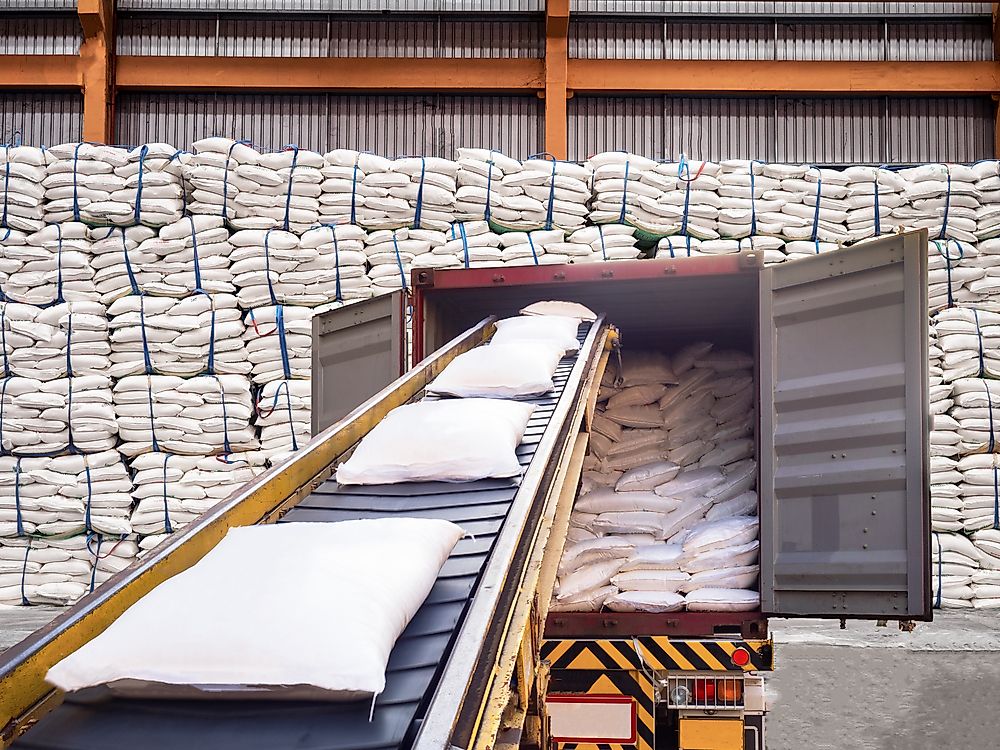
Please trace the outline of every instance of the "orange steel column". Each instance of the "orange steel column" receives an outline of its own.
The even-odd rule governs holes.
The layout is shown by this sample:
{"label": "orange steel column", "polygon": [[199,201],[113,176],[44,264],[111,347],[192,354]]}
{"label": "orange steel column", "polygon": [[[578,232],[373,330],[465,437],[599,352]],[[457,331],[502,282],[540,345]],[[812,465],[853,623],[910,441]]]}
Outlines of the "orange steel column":
{"label": "orange steel column", "polygon": [[114,54],[114,0],[78,0],[78,15],[83,31],[83,39],[80,49],[80,67],[84,102],[83,113],[83,141],[111,142],[113,138]]}
{"label": "orange steel column", "polygon": [[570,95],[567,89],[568,61],[568,46],[569,0],[547,0],[546,9],[545,87],[544,91],[545,107],[545,149],[558,159],[566,159],[568,147],[567,128],[567,101]]}

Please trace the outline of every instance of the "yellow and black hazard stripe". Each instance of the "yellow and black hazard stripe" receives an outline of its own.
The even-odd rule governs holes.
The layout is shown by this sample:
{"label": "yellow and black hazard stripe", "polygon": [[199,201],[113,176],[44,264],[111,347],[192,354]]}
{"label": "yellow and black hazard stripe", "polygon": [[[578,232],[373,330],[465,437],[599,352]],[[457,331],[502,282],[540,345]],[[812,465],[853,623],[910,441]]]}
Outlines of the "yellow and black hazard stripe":
{"label": "yellow and black hazard stripe", "polygon": [[574,693],[596,695],[619,695],[634,698],[636,711],[636,743],[585,743],[563,742],[557,744],[559,750],[588,750],[593,747],[602,750],[652,750],[655,746],[655,696],[654,685],[644,673],[631,671],[574,670],[552,675],[549,686],[549,693]]}
{"label": "yellow and black hazard stripe", "polygon": [[[548,640],[542,644],[541,658],[549,662],[552,669],[585,670],[625,670],[648,669],[694,671],[757,671],[773,669],[772,645],[770,641],[723,640],[710,639],[700,640],[683,639],[677,640],[664,636],[641,636],[633,639],[585,640],[572,639]],[[732,654],[738,649],[745,649],[750,659],[744,666],[736,665]]]}

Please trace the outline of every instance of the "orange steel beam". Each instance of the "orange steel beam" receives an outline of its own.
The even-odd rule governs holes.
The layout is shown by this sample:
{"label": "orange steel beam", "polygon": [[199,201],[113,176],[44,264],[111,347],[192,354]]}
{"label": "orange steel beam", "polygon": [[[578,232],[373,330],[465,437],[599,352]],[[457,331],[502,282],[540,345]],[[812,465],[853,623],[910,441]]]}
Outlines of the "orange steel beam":
{"label": "orange steel beam", "polygon": [[77,9],[84,36],[80,49],[79,57],[83,91],[83,137],[84,141],[113,142],[114,64],[114,0],[78,0]]}
{"label": "orange steel beam", "polygon": [[79,88],[81,81],[78,58],[74,55],[0,55],[0,88]]}
{"label": "orange steel beam", "polygon": [[575,92],[610,93],[662,93],[711,94],[734,93],[886,94],[976,94],[989,95],[1000,91],[1000,62],[840,62],[665,60],[604,60],[570,59],[568,67],[568,86]]}
{"label": "orange steel beam", "polygon": [[362,91],[374,93],[388,91],[463,91],[520,93],[541,89],[544,81],[543,62],[538,59],[395,58],[249,58],[119,56],[116,61],[116,85],[118,89],[167,90],[237,89],[303,91]]}
{"label": "orange steel beam", "polygon": [[558,159],[565,159],[568,151],[567,118],[567,101],[570,95],[568,88],[568,46],[569,0],[546,0],[546,42],[544,63],[545,71],[544,93],[545,107],[545,150]]}

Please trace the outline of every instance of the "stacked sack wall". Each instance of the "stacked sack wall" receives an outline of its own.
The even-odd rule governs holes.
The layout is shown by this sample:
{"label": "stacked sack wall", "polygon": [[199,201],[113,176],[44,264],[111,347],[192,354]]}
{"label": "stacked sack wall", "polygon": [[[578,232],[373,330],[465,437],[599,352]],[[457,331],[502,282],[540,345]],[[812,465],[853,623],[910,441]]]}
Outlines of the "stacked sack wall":
{"label": "stacked sack wall", "polygon": [[185,154],[164,143],[121,148],[76,142],[43,149],[26,146],[0,147],[0,283],[4,362],[0,392],[0,604],[72,600],[104,579],[112,568],[189,521],[265,468],[302,446],[309,438],[310,325],[315,312],[407,287],[412,268],[452,268],[592,262],[760,251],[768,264],[811,255],[901,229],[928,228],[930,261],[933,557],[936,604],[940,606],[1000,606],[1000,490],[995,423],[1000,389],[995,380],[1000,309],[994,303],[1000,266],[1000,170],[996,161],[966,165],[929,164],[906,169],[858,166],[838,170],[750,161],[658,161],[625,152],[600,153],[581,165],[541,157],[519,160],[488,149],[458,149],[455,160],[418,157],[391,159],[341,148],[322,154],[292,145],[271,153],[229,138],[205,138]]}

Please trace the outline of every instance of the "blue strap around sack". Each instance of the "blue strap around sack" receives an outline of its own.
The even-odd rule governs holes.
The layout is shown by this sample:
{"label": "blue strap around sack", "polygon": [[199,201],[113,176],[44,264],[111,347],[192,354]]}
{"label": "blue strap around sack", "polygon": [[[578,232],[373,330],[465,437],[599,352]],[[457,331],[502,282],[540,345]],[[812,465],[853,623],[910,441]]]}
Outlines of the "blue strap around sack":
{"label": "blue strap around sack", "polygon": [[[232,453],[231,445],[228,434],[228,418],[225,389],[220,379],[216,376],[212,376],[216,381],[220,389],[221,402],[223,415],[223,432],[224,444],[223,448],[225,456]],[[287,358],[283,346],[283,359]],[[281,316],[281,309],[279,305],[278,315]],[[282,332],[282,341],[283,339],[283,330]]]}
{"label": "blue strap around sack", "polygon": [[[464,267],[469,269],[469,248],[467,234],[465,229],[464,222],[458,224],[460,234],[463,246],[463,253]],[[451,230],[454,234],[454,225]]]}
{"label": "blue strap around sack", "polygon": [[207,293],[202,286],[200,263],[198,248],[197,234],[193,216],[188,216],[191,231],[195,287],[193,293]]}
{"label": "blue strap around sack", "polygon": [[164,457],[162,475],[162,498],[164,514],[164,527],[165,533],[173,533],[173,529],[169,512],[169,505],[167,489],[167,481],[168,461],[171,454],[165,454]]}
{"label": "blue strap around sack", "polygon": [[144,296],[140,295],[140,330],[143,350],[144,370],[144,374],[149,375],[154,374],[154,369],[151,360],[151,356],[146,331],[146,327],[144,309]]}
{"label": "blue strap around sack", "polygon": [[223,179],[222,210],[221,215],[224,220],[228,220],[228,177],[233,150],[239,145],[247,145],[251,142],[245,140],[235,141],[229,148],[226,160]]}
{"label": "blue strap around sack", "polygon": [[535,266],[539,265],[538,255],[535,248],[534,243],[531,237],[530,233],[527,234],[528,239],[528,243],[531,251]]}
{"label": "blue strap around sack", "polygon": [[426,161],[425,157],[420,157],[421,161],[421,172],[416,201],[414,220],[414,228],[419,229],[421,224],[421,220],[423,196],[424,184],[426,168]]}
{"label": "blue strap around sack", "polygon": [[125,228],[119,228],[122,240],[122,249],[126,272],[130,285],[132,295],[140,295],[141,291],[137,282],[131,263],[127,246],[126,232]]}
{"label": "blue strap around sack", "polygon": [[74,443],[73,434],[73,423],[72,419],[73,409],[73,387],[74,379],[67,379],[67,422],[68,444],[67,448],[68,452],[75,454],[79,452]]}
{"label": "blue strap around sack", "polygon": [[[10,170],[11,164],[8,150],[7,159],[5,162],[4,187],[3,192],[3,203],[2,214],[0,214],[0,228],[7,228],[8,207],[9,195],[9,188]],[[9,146],[4,146],[4,148],[9,149]]]}
{"label": "blue strap around sack", "polygon": [[359,152],[356,157],[353,168],[352,177],[351,206],[351,212],[350,217],[351,224],[356,224],[356,199],[357,177],[359,169],[359,163],[361,152]]}
{"label": "blue strap around sack", "polygon": [[265,275],[271,305],[277,305],[278,301],[274,292],[270,276],[269,247],[269,239],[270,233],[275,229],[268,229],[265,234],[264,243]]}
{"label": "blue strap around sack", "polygon": [[57,286],[56,297],[53,304],[58,304],[64,302],[63,289],[62,257],[63,239],[61,224],[54,224],[57,231]]}
{"label": "blue strap around sack", "polygon": [[605,240],[603,232],[603,228],[602,224],[597,226],[598,229],[601,247],[602,257],[604,261],[608,261],[606,250]]}
{"label": "blue strap around sack", "polygon": [[392,239],[396,259],[401,279],[402,287],[403,291],[408,291],[408,289],[404,267],[401,257],[395,232],[393,232]]}
{"label": "blue strap around sack", "polygon": [[92,522],[92,479],[89,465],[85,459],[85,474],[87,493],[85,508],[85,531],[89,533],[93,531]]}
{"label": "blue strap around sack", "polygon": [[286,408],[291,438],[292,450],[296,452],[299,448],[295,434],[288,382],[286,378],[276,388],[269,413],[272,413],[277,408],[278,400],[282,390],[284,389],[286,401]]}
{"label": "blue strap around sack", "polygon": [[954,307],[954,302],[952,284],[952,261],[960,262],[964,257],[964,249],[960,242],[956,241],[955,243],[958,248],[959,253],[957,257],[952,257],[948,251],[947,246],[947,242],[944,243],[944,250],[942,250],[942,243],[938,240],[932,240],[937,252],[945,259],[946,263],[947,293],[947,307],[950,308]]}
{"label": "blue strap around sack", "polygon": [[291,377],[290,364],[289,360],[284,322],[284,318],[283,305],[278,304],[275,310],[275,320],[276,330],[278,334],[280,354],[282,363],[283,374],[286,379]]}
{"label": "blue strap around sack", "polygon": [[7,451],[3,449],[2,445],[3,431],[3,420],[5,404],[5,395],[7,386],[10,381],[9,378],[5,377],[0,385],[0,455],[7,455]]}
{"label": "blue strap around sack", "polygon": [[285,149],[293,149],[293,155],[292,162],[289,173],[285,207],[285,213],[283,225],[283,229],[288,231],[290,226],[290,214],[292,190],[295,169],[297,168],[297,162],[299,151],[299,147],[295,144],[288,144]]}
{"label": "blue strap around sack", "polygon": [[72,327],[73,313],[71,308],[68,313],[67,322],[67,336],[65,360],[65,366],[67,377],[73,377],[72,356]]}
{"label": "blue strap around sack", "polygon": [[992,398],[988,386],[987,381],[983,380],[987,398],[987,407],[989,418],[989,427],[990,435],[987,450],[988,453],[994,453],[996,446],[994,428],[994,423],[992,411]]}
{"label": "blue strap around sack", "polygon": [[979,367],[977,377],[985,377],[985,364],[983,339],[978,316],[978,311],[976,308],[972,308],[975,323],[978,342],[978,349]]}
{"label": "blue strap around sack", "polygon": [[159,452],[160,450],[155,430],[155,419],[153,397],[151,377],[147,375],[147,390],[151,438],[152,452]]}
{"label": "blue strap around sack", "polygon": [[141,207],[143,187],[144,163],[149,150],[147,145],[143,145],[140,150],[138,180],[137,184],[134,214],[134,223],[139,225],[141,218]]}
{"label": "blue strap around sack", "polygon": [[339,302],[343,300],[339,259],[339,246],[338,239],[336,235],[336,224],[323,224],[330,230],[334,248],[335,271],[336,275],[335,282],[335,301]]}
{"label": "blue strap around sack", "polygon": [[78,170],[79,150],[85,143],[77,143],[74,149],[73,162],[73,220],[77,222],[81,221],[78,191]]}
{"label": "blue strap around sack", "polygon": [[935,540],[937,551],[937,587],[934,608],[941,608],[942,604],[942,595],[943,583],[942,579],[943,563],[943,555],[939,532],[932,532]]}
{"label": "blue strap around sack", "polygon": [[551,230],[553,225],[554,203],[555,193],[554,195],[555,185],[556,169],[557,163],[555,159],[552,160],[552,170],[550,180],[548,203],[546,213],[546,218],[544,228],[547,230]]}
{"label": "blue strap around sack", "polygon": [[1000,529],[1000,468],[996,464],[996,456],[993,460],[994,496],[994,508],[993,529]]}
{"label": "blue strap around sack", "polygon": [[18,537],[24,536],[24,532],[22,512],[20,504],[20,487],[21,465],[21,458],[17,458],[14,469],[15,481],[15,494],[14,498],[15,502],[16,528],[16,532]]}
{"label": "blue strap around sack", "polygon": [[31,606],[31,603],[26,595],[26,584],[27,566],[31,549],[31,539],[29,538],[27,542],[22,567],[22,571],[20,585],[20,593],[22,606]]}
{"label": "blue strap around sack", "polygon": [[[103,534],[97,533],[87,533],[87,547],[89,552],[94,556],[89,585],[89,591],[93,592],[96,585],[96,575],[101,548],[104,539]],[[92,541],[96,536],[96,549],[92,545]]]}
{"label": "blue strap around sack", "polygon": [[755,185],[755,177],[754,164],[764,164],[765,162],[758,160],[752,160],[749,166],[750,188],[751,214],[751,223],[750,234],[754,236],[757,232],[756,204],[755,200],[756,196]]}
{"label": "blue strap around sack", "polygon": [[[484,212],[484,220],[489,222],[491,217],[491,205],[490,201],[491,195],[492,173],[494,166],[492,158],[487,159],[487,175],[486,198]],[[489,150],[490,158],[495,153],[494,149]]]}
{"label": "blue strap around sack", "polygon": [[215,374],[214,369],[214,359],[215,353],[214,349],[216,337],[216,317],[217,313],[215,303],[215,298],[209,295],[211,317],[210,318],[210,332],[209,349],[207,358],[206,371],[207,374]]}
{"label": "blue strap around sack", "polygon": [[948,224],[952,186],[952,180],[950,172],[950,169],[946,168],[947,172],[947,187],[945,204],[941,230],[938,239],[943,239],[946,237]]}
{"label": "blue strap around sack", "polygon": [[7,346],[6,337],[6,304],[4,307],[0,309],[0,337],[2,337],[2,341],[0,343],[3,349],[3,378],[8,378],[11,374],[8,355],[6,351]]}
{"label": "blue strap around sack", "polygon": [[685,189],[685,197],[683,207],[683,216],[680,234],[687,235],[691,189],[691,182],[687,181]]}
{"label": "blue strap around sack", "polygon": [[618,224],[625,224],[628,190],[628,184],[630,161],[626,160],[625,164],[624,177],[623,192],[621,201],[622,203]]}
{"label": "blue strap around sack", "polygon": [[879,172],[882,167],[877,167],[874,171],[874,176],[873,180],[874,188],[874,227],[876,236],[881,236],[881,230],[880,207],[879,182]]}
{"label": "blue strap around sack", "polygon": [[[812,234],[811,238],[814,242],[818,242],[818,229],[820,213],[822,177],[820,172],[820,176],[817,180],[816,200],[812,228]],[[818,244],[817,246],[817,254],[819,251]]]}

